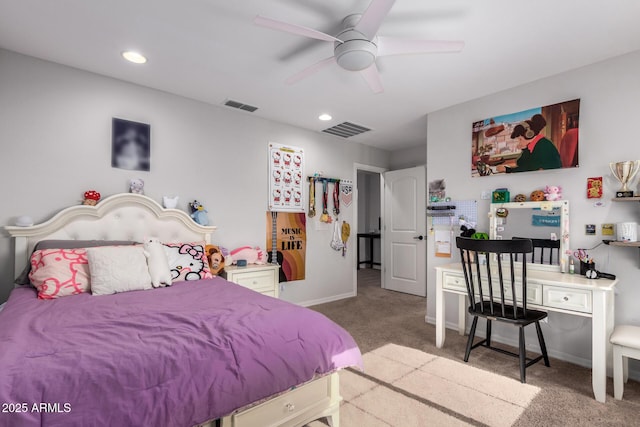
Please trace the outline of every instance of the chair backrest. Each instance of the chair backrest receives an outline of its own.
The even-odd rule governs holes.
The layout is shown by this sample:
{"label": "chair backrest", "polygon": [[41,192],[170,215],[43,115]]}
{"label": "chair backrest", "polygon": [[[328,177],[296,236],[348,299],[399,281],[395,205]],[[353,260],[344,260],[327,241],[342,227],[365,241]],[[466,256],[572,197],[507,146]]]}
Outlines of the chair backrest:
{"label": "chair backrest", "polygon": [[[513,237],[512,239],[525,240],[531,240],[533,245],[533,251],[530,257],[530,263],[549,264],[554,264],[554,259],[556,266],[560,264],[559,254],[560,250],[560,240],[559,240],[517,237]],[[518,260],[517,256],[515,260]]]}
{"label": "chair backrest", "polygon": [[[527,308],[526,279],[526,254],[533,252],[533,245],[530,239],[500,240],[478,240],[462,237],[456,237],[456,243],[461,255],[461,259],[470,305],[470,312],[475,312],[490,316],[517,319],[525,317]],[[521,255],[521,261],[515,261],[515,255]],[[520,303],[516,297],[521,297]]]}

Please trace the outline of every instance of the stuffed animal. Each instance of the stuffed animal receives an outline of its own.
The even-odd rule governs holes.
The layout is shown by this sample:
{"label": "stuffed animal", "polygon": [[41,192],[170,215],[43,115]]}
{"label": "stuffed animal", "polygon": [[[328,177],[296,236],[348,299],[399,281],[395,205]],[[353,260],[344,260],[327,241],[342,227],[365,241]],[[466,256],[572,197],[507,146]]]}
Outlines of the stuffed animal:
{"label": "stuffed animal", "polygon": [[562,198],[562,191],[561,187],[557,186],[546,186],[545,191],[545,196],[546,200],[551,201],[561,200]]}
{"label": "stuffed animal", "polygon": [[139,194],[144,195],[144,181],[139,178],[135,178],[137,179],[132,179],[129,181],[130,187],[130,193]]}
{"label": "stuffed animal", "polygon": [[523,194],[517,194],[514,199],[515,202],[525,202],[526,200],[526,196]]}
{"label": "stuffed animal", "polygon": [[238,260],[246,260],[248,264],[265,264],[267,260],[268,254],[264,251],[258,247],[243,246],[230,251],[228,256],[226,256],[225,260],[227,265],[236,264]]}
{"label": "stuffed animal", "polygon": [[195,222],[201,225],[205,226],[209,225],[209,220],[207,215],[208,211],[196,200],[189,203],[191,210],[191,216]]}
{"label": "stuffed animal", "polygon": [[545,198],[545,194],[543,191],[539,190],[536,190],[531,193],[530,198],[531,201],[543,201]]}
{"label": "stuffed animal", "polygon": [[84,199],[82,204],[85,205],[94,206],[97,204],[101,197],[100,193],[94,190],[89,190],[84,193]]}
{"label": "stuffed animal", "polygon": [[213,276],[217,276],[221,274],[224,270],[225,262],[225,258],[221,250],[218,246],[212,245],[207,245],[206,248],[207,255],[209,262],[210,270]]}
{"label": "stuffed animal", "polygon": [[171,286],[172,282],[172,275],[170,270],[167,256],[163,244],[155,237],[146,238],[143,244],[144,249],[144,253],[147,258],[147,263],[151,279],[151,283],[154,288],[162,286]]}
{"label": "stuffed animal", "polygon": [[163,196],[163,203],[164,207],[168,209],[172,209],[176,208],[178,203],[179,197],[177,196],[173,197]]}

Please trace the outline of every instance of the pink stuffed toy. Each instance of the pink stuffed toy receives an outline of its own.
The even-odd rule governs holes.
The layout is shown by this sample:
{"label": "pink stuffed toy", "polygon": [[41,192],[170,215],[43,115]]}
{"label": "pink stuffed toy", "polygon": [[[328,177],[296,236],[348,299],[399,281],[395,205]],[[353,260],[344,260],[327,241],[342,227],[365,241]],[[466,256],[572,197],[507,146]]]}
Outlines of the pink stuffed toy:
{"label": "pink stuffed toy", "polygon": [[554,201],[562,199],[562,191],[561,187],[557,186],[546,186],[545,191],[545,196],[546,200],[550,201]]}
{"label": "pink stuffed toy", "polygon": [[[267,260],[267,253],[258,247],[243,246],[230,251],[225,257],[225,264],[229,265],[237,263],[237,260],[246,260],[248,264],[265,264]],[[225,252],[223,249],[223,253]]]}

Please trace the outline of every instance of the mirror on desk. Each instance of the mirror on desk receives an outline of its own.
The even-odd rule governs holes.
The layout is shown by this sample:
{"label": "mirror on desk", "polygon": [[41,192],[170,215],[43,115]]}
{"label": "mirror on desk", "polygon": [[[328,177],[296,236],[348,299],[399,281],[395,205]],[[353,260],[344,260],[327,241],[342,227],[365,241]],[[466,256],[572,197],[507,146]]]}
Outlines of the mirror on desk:
{"label": "mirror on desk", "polygon": [[567,258],[564,254],[569,248],[569,204],[567,200],[557,201],[496,203],[491,204],[489,215],[490,221],[490,239],[531,238],[534,244],[534,252],[528,262],[527,268],[554,271],[560,271],[566,266],[561,266]]}

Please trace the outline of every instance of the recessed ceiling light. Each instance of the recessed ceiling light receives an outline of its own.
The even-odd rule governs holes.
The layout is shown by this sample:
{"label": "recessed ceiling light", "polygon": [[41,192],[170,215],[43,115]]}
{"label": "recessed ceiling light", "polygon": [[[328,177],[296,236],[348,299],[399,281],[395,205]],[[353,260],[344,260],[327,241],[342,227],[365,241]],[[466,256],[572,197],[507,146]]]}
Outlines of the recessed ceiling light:
{"label": "recessed ceiling light", "polygon": [[332,116],[328,114],[324,113],[325,114],[321,114],[318,118],[322,121],[327,121],[332,120]]}
{"label": "recessed ceiling light", "polygon": [[125,51],[121,54],[125,59],[131,62],[138,64],[143,64],[147,62],[147,58],[141,54],[137,52],[133,51]]}

